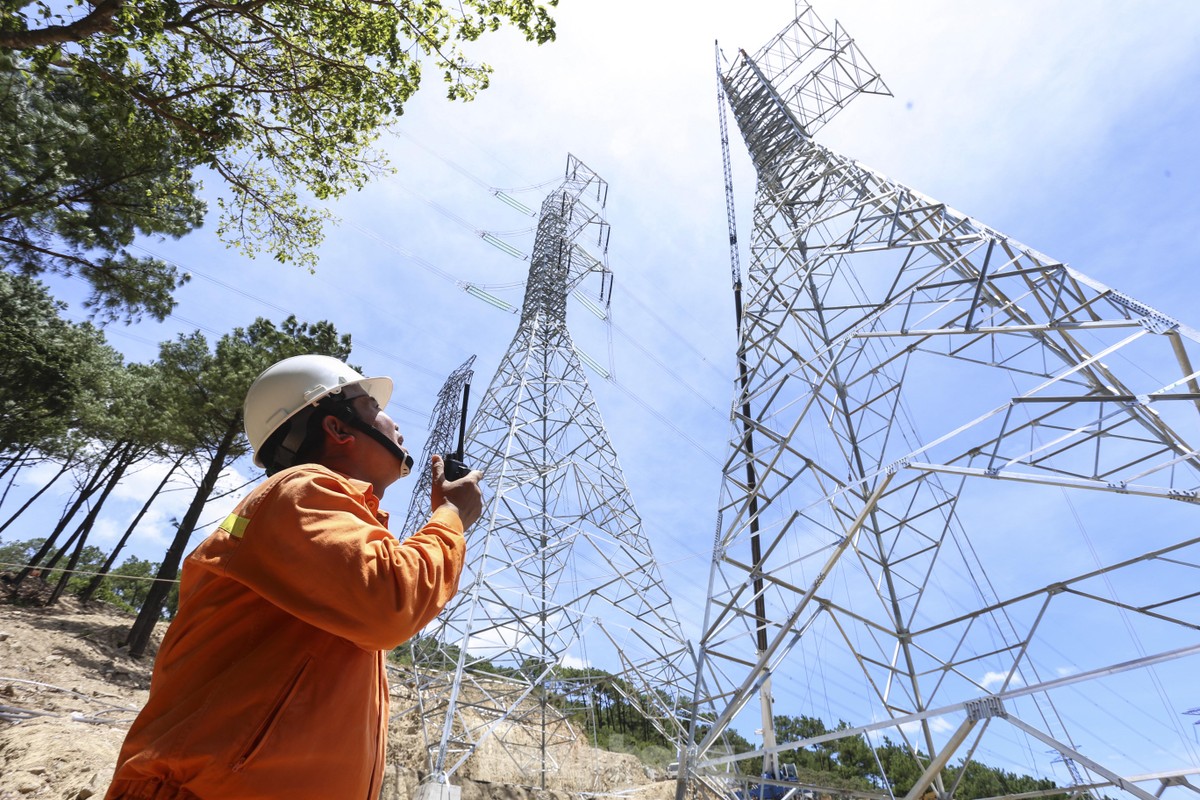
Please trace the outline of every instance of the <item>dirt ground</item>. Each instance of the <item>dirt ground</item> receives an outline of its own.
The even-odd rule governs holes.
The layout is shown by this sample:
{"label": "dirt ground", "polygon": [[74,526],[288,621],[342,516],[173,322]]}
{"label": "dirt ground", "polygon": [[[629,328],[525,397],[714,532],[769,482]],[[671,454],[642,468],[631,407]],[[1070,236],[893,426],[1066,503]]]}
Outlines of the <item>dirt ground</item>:
{"label": "dirt ground", "polygon": [[151,659],[133,660],[116,644],[130,627],[132,619],[101,611],[87,611],[70,599],[50,609],[0,605],[0,800],[19,798],[88,798],[105,792],[125,730],[147,698]]}
{"label": "dirt ground", "polygon": [[[69,598],[49,609],[0,604],[0,800],[80,800],[104,795],[125,730],[147,698],[152,658],[133,659],[117,644],[131,626],[132,618],[102,609],[85,609]],[[514,782],[510,758],[485,744],[462,772],[462,800],[549,800],[601,793],[634,793],[647,800],[667,800],[674,796],[674,785],[630,756],[598,751],[575,743],[555,754],[558,772],[547,781],[547,789],[533,789]],[[420,779],[423,755],[408,744],[419,742],[414,715],[393,717],[386,778],[380,800],[410,800]],[[407,707],[411,689],[393,679],[393,708]],[[150,648],[156,648],[164,628],[159,629]]]}

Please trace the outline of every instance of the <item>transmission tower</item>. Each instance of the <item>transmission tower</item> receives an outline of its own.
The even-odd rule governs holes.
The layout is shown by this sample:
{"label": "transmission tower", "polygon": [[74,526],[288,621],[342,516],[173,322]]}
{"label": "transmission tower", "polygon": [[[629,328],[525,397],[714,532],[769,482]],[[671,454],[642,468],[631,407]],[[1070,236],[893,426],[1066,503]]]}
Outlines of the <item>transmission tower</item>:
{"label": "transmission tower", "polygon": [[414,534],[429,518],[429,503],[432,478],[427,466],[434,454],[444,455],[453,451],[457,445],[454,440],[455,432],[459,430],[465,387],[469,387],[474,372],[473,367],[476,356],[473,355],[449,375],[438,394],[429,424],[430,433],[426,442],[421,460],[417,463],[427,468],[417,468],[417,478],[403,528],[405,535]]}
{"label": "transmission tower", "polygon": [[[1166,695],[1183,690],[1200,662],[1200,607],[1194,590],[1200,540],[1194,537],[1200,468],[1200,394],[1197,331],[815,141],[814,136],[857,95],[890,93],[841,26],[827,27],[801,2],[794,21],[753,56],[742,50],[718,79],[758,175],[745,293],[734,261],[740,344],[729,460],[725,464],[706,616],[699,646],[696,709],[711,714],[711,724],[692,726],[678,790],[728,792],[725,770],[761,756],[767,778],[745,776],[773,798],[800,788],[778,768],[798,750],[853,738],[900,743],[921,774],[907,797],[953,797],[957,788],[946,767],[976,760],[1008,768],[1050,748],[1075,768],[1072,791],[1114,789],[1148,800],[1155,795],[1137,783],[1195,771],[1199,760]],[[1125,737],[1159,743],[1178,760],[1148,777],[1108,767]],[[774,727],[777,714],[817,716],[837,730],[782,741]],[[718,752],[717,742],[736,726],[763,729],[762,748],[739,756]],[[1082,546],[1064,546],[1097,523],[1104,529],[1093,560]],[[1165,701],[1157,717],[1121,693],[1135,687]]]}
{"label": "transmission tower", "polygon": [[[1048,754],[1058,756],[1050,763],[1063,763],[1067,769],[1071,779],[1070,787],[1077,787],[1085,782],[1080,771],[1072,758],[1055,750],[1048,750]],[[1079,797],[1086,798],[1088,794],[1076,791],[1070,792],[1068,796],[1075,798]]]}
{"label": "transmission tower", "polygon": [[[555,777],[557,765],[579,734],[589,697],[615,693],[677,748],[683,740],[685,717],[681,710],[693,698],[694,654],[683,636],[568,330],[566,316],[568,294],[590,274],[610,275],[603,259],[589,255],[588,247],[606,253],[609,229],[603,215],[608,185],[573,156],[568,158],[564,181],[542,203],[519,328],[472,420],[466,443],[466,462],[485,473],[486,515],[468,534],[467,566],[454,604],[412,646],[429,759],[425,796],[453,795],[450,776],[470,777],[470,756],[482,747],[508,757],[512,772],[506,776],[489,769],[489,779],[547,787],[586,790],[594,786],[563,786]],[[551,692],[577,711],[552,703]]]}

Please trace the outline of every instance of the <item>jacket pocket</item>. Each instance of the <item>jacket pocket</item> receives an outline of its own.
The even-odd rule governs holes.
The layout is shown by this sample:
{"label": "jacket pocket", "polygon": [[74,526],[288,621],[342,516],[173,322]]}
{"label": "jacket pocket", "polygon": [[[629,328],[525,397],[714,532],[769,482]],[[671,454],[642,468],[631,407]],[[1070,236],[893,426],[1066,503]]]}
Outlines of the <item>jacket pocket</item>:
{"label": "jacket pocket", "polygon": [[267,715],[243,748],[231,767],[234,772],[241,770],[252,758],[262,750],[288,706],[298,692],[303,677],[311,662],[311,658],[305,658],[291,678],[285,683],[284,687],[273,703]]}

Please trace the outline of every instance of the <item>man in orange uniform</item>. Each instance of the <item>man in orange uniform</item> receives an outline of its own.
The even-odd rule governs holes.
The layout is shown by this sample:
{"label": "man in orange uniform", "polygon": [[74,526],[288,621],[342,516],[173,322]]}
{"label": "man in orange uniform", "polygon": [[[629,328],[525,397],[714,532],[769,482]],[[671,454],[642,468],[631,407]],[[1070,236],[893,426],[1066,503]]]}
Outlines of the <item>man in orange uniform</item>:
{"label": "man in orange uniform", "polygon": [[184,562],[177,615],[166,634],[155,663],[148,702],[127,734],[107,799],[131,800],[287,798],[291,800],[375,800],[380,792],[390,704],[384,662],[386,652],[409,639],[436,616],[456,592],[465,552],[463,533],[481,514],[480,472],[446,482],[439,456],[432,461],[432,518],[418,533],[400,543],[387,531],[387,514],[377,506],[388,485],[407,474],[412,464],[396,425],[383,411],[393,388],[389,378],[365,378],[335,358],[303,355],[277,363],[257,378],[245,400],[245,423],[255,462],[270,474]]}

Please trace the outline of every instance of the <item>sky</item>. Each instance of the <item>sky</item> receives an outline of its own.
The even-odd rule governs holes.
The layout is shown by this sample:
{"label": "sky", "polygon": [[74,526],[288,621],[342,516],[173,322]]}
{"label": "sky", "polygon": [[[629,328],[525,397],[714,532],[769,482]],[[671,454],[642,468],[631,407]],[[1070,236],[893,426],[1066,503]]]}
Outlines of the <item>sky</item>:
{"label": "sky", "polygon": [[[754,52],[792,18],[791,0],[751,0],[741,3],[611,0],[561,0],[557,41],[538,48],[505,31],[481,43],[476,53],[495,67],[492,85],[471,103],[448,103],[433,74],[382,142],[397,172],[337,202],[315,274],[264,259],[249,261],[215,239],[216,219],[185,239],[141,244],[193,274],[170,319],[109,328],[109,341],[131,360],[153,359],[157,343],[200,328],[213,339],[260,316],[332,321],[355,342],[351,360],[369,373],[392,375],[398,388],[388,410],[419,454],[433,400],[446,375],[471,355],[477,355],[474,396],[480,397],[516,328],[517,318],[467,294],[459,284],[469,281],[517,308],[528,263],[488,243],[485,232],[528,254],[536,221],[495,198],[498,189],[533,209],[557,182],[570,152],[608,181],[609,264],[614,276],[610,326],[573,303],[569,320],[578,345],[611,374],[589,373],[594,393],[687,635],[694,635],[702,618],[722,460],[726,455],[736,339],[714,71],[715,40],[729,59],[741,48]],[[965,3],[946,0],[817,0],[815,10],[827,25],[840,20],[895,96],[858,98],[817,136],[820,142],[1196,327],[1200,162],[1193,145],[1200,116],[1200,4],[1187,0],[1017,0]],[[135,553],[157,559],[189,497],[183,489],[154,510],[133,541]],[[114,541],[157,476],[148,469],[121,487],[122,504],[103,515],[100,545]],[[743,243],[748,240],[754,176],[731,121],[736,210]],[[408,508],[408,486],[396,484],[384,503],[398,513]],[[257,474],[246,459],[224,481],[238,486]],[[57,281],[53,289],[65,300],[79,297],[79,286]],[[234,496],[212,506],[205,521],[222,519]]]}

